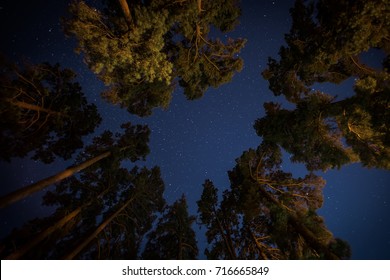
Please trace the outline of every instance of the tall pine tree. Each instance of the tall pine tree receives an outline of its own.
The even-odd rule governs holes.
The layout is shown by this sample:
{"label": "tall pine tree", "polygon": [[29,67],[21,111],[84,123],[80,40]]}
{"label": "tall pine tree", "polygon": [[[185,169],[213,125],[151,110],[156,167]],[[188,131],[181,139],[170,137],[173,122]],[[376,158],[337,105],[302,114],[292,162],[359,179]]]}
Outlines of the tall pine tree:
{"label": "tall pine tree", "polygon": [[189,215],[187,203],[185,196],[184,195],[172,205],[166,207],[154,230],[148,235],[148,241],[141,258],[150,259],[169,260],[173,259],[177,260],[196,259],[198,254],[198,248],[194,230],[192,229],[192,225],[195,220],[195,216]]}
{"label": "tall pine tree", "polygon": [[206,234],[208,238],[209,247],[205,252],[208,258],[215,259],[331,259],[348,258],[350,253],[348,244],[341,240],[334,237],[326,227],[324,221],[316,212],[322,205],[322,188],[325,181],[311,173],[303,178],[294,178],[291,173],[284,172],[280,169],[281,163],[281,152],[274,144],[264,143],[256,150],[251,149],[245,152],[236,162],[236,166],[229,173],[230,189],[225,191],[220,202],[218,202],[216,189],[210,181],[205,182],[201,199],[198,203],[200,220],[207,228]]}
{"label": "tall pine tree", "polygon": [[130,112],[142,116],[150,115],[155,107],[167,107],[177,82],[183,89],[188,99],[200,98],[210,86],[216,87],[231,80],[233,74],[242,69],[242,60],[236,56],[245,43],[243,39],[230,39],[225,42],[210,37],[211,25],[223,32],[231,31],[236,24],[240,11],[236,0],[203,1],[199,0],[179,1],[156,0],[152,1],[112,1],[104,1],[104,9],[98,10],[81,1],[73,2],[70,7],[71,17],[65,20],[65,29],[67,34],[76,36],[79,42],[77,50],[83,53],[88,66],[109,88],[102,96],[112,103],[119,104]]}
{"label": "tall pine tree", "polygon": [[[285,37],[287,45],[280,48],[280,61],[269,58],[268,67],[262,74],[269,82],[269,86],[275,95],[284,95],[287,100],[296,104],[296,108],[292,110],[281,109],[279,104],[265,103],[266,116],[258,120],[255,125],[258,134],[265,140],[277,143],[293,155],[293,160],[305,163],[310,170],[338,167],[344,164],[359,161],[366,167],[390,168],[390,141],[389,120],[390,90],[388,81],[390,77],[388,64],[390,52],[390,14],[387,1],[341,1],[325,0],[313,2],[297,0],[291,12],[293,23],[290,31]],[[337,96],[316,90],[317,83],[329,82],[338,84],[352,77],[355,82],[353,89],[355,95],[339,100]],[[382,65],[370,66],[363,63],[361,58],[364,53],[380,49],[384,57]]]}
{"label": "tall pine tree", "polygon": [[[126,133],[114,135],[106,130],[100,137],[95,137],[93,143],[85,148],[79,155],[76,161],[81,162],[110,148],[113,154],[82,170],[74,176],[66,178],[56,185],[56,189],[48,192],[44,197],[44,204],[49,206],[56,207],[56,211],[48,217],[34,220],[26,224],[22,229],[14,231],[3,241],[4,249],[1,256],[11,259],[24,258],[42,259],[75,258],[106,259],[134,259],[138,257],[140,245],[145,235],[151,228],[157,212],[162,211],[165,202],[163,198],[164,185],[158,166],[151,169],[135,167],[131,169],[122,167],[123,161],[129,159],[134,162],[144,157],[148,151],[147,144],[148,130],[139,126],[140,133],[134,133],[137,128],[126,124]],[[129,150],[120,149],[128,146]]]}

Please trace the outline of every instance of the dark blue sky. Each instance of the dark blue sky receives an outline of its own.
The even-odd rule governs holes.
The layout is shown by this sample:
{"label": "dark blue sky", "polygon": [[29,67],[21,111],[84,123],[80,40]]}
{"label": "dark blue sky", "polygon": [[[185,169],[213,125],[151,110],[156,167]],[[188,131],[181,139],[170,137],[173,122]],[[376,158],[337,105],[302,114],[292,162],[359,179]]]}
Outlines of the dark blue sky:
{"label": "dark blue sky", "polygon": [[[160,165],[166,186],[165,197],[171,203],[184,193],[188,199],[190,211],[196,213],[196,202],[200,197],[204,180],[209,178],[222,190],[230,186],[226,172],[233,167],[236,159],[248,148],[255,148],[262,142],[253,129],[254,120],[264,115],[263,102],[273,100],[283,102],[283,98],[275,98],[269,90],[267,81],[263,80],[260,73],[265,69],[268,56],[276,58],[279,48],[284,42],[283,35],[288,32],[291,24],[289,10],[294,1],[242,0],[243,11],[239,26],[229,36],[246,38],[248,42],[241,54],[245,65],[243,71],[237,74],[230,83],[208,91],[202,99],[188,102],[180,90],[175,91],[170,107],[166,110],[156,109],[151,117],[142,119],[132,116],[125,111],[102,101],[99,96],[103,86],[82,62],[82,58],[74,53],[75,41],[64,37],[59,22],[59,17],[65,16],[67,1],[34,1],[5,1],[0,7],[1,51],[11,58],[24,57],[35,63],[46,61],[59,63],[74,70],[89,100],[96,103],[103,118],[103,124],[96,130],[95,136],[105,129],[118,130],[121,123],[128,121],[135,123],[147,123],[152,131],[150,146],[151,152],[145,164],[149,166]],[[390,259],[390,171],[361,168],[359,163],[322,174],[327,181],[324,191],[325,200],[323,208],[318,212],[325,217],[326,223],[334,235],[348,241],[352,245],[353,259]],[[11,164],[0,163],[1,195],[59,171],[73,163],[58,161],[50,165],[26,160],[15,159]],[[22,224],[27,218],[50,214],[51,209],[40,206],[39,194],[0,211],[1,236],[7,234],[14,226]],[[351,83],[347,82],[339,86],[322,85],[320,89],[343,96],[352,93]],[[289,163],[287,154],[283,169],[302,176],[306,173],[303,166]],[[205,239],[199,234],[199,247],[203,252]]]}

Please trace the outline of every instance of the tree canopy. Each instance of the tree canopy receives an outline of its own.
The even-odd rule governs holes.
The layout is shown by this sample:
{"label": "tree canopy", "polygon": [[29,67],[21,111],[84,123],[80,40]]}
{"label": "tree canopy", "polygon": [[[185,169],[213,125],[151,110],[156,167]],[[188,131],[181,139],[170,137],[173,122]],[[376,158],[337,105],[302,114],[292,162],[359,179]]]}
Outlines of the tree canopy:
{"label": "tree canopy", "polygon": [[[202,199],[198,202],[200,221],[208,228],[206,233],[210,247],[205,252],[207,257],[213,259],[329,259],[350,258],[350,250],[348,244],[341,240],[333,237],[332,233],[327,229],[323,219],[316,212],[323,204],[322,189],[325,183],[323,179],[310,173],[303,178],[294,178],[291,173],[284,172],[280,169],[281,161],[281,153],[277,146],[270,143],[264,143],[256,150],[251,149],[243,153],[241,157],[236,160],[236,165],[233,170],[229,171],[230,189],[225,191],[222,197],[222,201],[218,204],[217,191],[211,181],[206,181],[203,187]],[[336,250],[339,246],[343,249]]]}
{"label": "tree canopy", "polygon": [[[293,22],[290,32],[284,37],[288,46],[282,46],[279,51],[280,61],[269,58],[268,67],[262,74],[269,82],[269,87],[275,95],[284,95],[288,101],[296,104],[296,108],[292,110],[281,109],[279,104],[266,103],[265,107],[267,115],[256,122],[255,127],[258,134],[265,140],[277,143],[293,155],[293,160],[305,163],[310,170],[338,167],[344,164],[358,161],[367,167],[390,168],[389,99],[389,82],[390,74],[388,64],[390,52],[390,33],[388,5],[385,1],[335,1],[329,0],[304,2],[297,0],[291,11]],[[353,89],[356,95],[339,100],[335,94],[326,93],[315,89],[318,84],[327,82],[339,84],[349,78],[353,78],[355,82]],[[362,62],[362,54],[379,48],[383,55],[382,65],[369,66]]]}
{"label": "tree canopy", "polygon": [[[244,151],[228,174],[230,185],[220,189],[209,178],[203,183],[196,216],[190,213],[185,195],[170,204],[166,203],[163,194],[165,188],[160,168],[143,166],[137,161],[144,160],[149,153],[150,130],[147,125],[134,125],[129,122],[121,124],[122,132],[105,131],[92,138],[89,145],[83,145],[84,136],[92,133],[102,120],[95,105],[88,103],[72,70],[48,63],[20,66],[4,63],[0,72],[0,159],[9,161],[12,157],[27,157],[49,163],[59,158],[70,159],[78,149],[72,166],[0,198],[0,209],[53,185],[42,197],[44,206],[54,207],[51,214],[31,220],[0,241],[0,257],[10,259],[197,259],[199,252],[194,223],[204,227],[208,245],[203,254],[209,259],[347,259],[351,257],[351,248],[347,242],[334,236],[318,212],[324,203],[323,192],[326,181],[313,172],[358,162],[367,167],[390,169],[390,15],[388,1],[384,0],[296,0],[291,11],[292,25],[279,52],[279,59],[269,58],[267,68],[262,73],[274,95],[284,97],[287,103],[264,102],[265,115],[255,121],[254,128],[263,141],[257,148]],[[238,0],[103,0],[87,2],[76,0],[69,4],[69,15],[62,20],[65,33],[78,39],[76,51],[82,55],[87,66],[107,87],[102,97],[141,117],[150,115],[155,107],[168,107],[174,90],[181,89],[188,100],[201,98],[209,88],[228,83],[244,64],[238,54],[247,41],[219,35],[232,31],[238,23],[240,9]],[[293,162],[305,163],[307,175],[298,177],[282,168],[282,149],[289,153]],[[321,90],[326,83],[353,86],[341,96]],[[365,62],[365,54],[374,52],[378,61]]]}
{"label": "tree canopy", "polygon": [[[46,163],[53,162],[57,156],[68,160],[76,150],[83,147],[82,137],[89,134],[93,133],[95,128],[100,124],[101,118],[95,105],[88,103],[80,86],[75,80],[76,75],[71,69],[62,69],[59,64],[52,65],[47,63],[27,66],[21,69],[15,65],[4,63],[0,75],[1,84],[0,89],[0,124],[1,128],[0,147],[0,158],[8,161],[14,157],[25,157],[31,152],[31,157],[36,160],[40,160]],[[80,119],[88,120],[80,123]]]}
{"label": "tree canopy", "polygon": [[99,10],[81,1],[73,2],[70,6],[70,17],[64,21],[67,34],[76,36],[79,42],[77,50],[83,53],[88,66],[109,88],[102,96],[112,103],[119,104],[130,112],[142,116],[150,115],[154,107],[168,107],[176,83],[182,87],[188,99],[200,98],[210,86],[216,87],[231,80],[234,73],[242,69],[242,61],[237,55],[245,43],[243,39],[229,39],[225,42],[210,37],[212,27],[223,32],[231,31],[237,23],[240,11],[236,0],[203,1],[199,0],[179,1],[155,0],[157,1],[104,1],[103,8]]}

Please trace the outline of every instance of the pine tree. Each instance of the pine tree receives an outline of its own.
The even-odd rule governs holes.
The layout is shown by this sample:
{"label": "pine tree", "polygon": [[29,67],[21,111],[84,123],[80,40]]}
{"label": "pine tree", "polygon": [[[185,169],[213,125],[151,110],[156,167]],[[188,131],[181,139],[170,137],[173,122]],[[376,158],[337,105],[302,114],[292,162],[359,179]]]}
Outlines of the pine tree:
{"label": "pine tree", "polygon": [[[390,169],[389,125],[389,83],[390,73],[387,64],[390,53],[389,35],[390,31],[390,13],[386,1],[341,1],[325,0],[314,3],[297,0],[291,12],[293,22],[290,32],[285,37],[287,45],[280,48],[280,60],[269,59],[268,67],[262,74],[269,82],[269,86],[275,95],[284,95],[287,100],[296,104],[296,108],[292,110],[280,109],[279,105],[271,103],[265,105],[267,115],[257,121],[255,127],[258,133],[264,140],[275,142],[292,154],[295,161],[304,162],[310,170],[334,168],[351,162],[360,161],[364,166]],[[315,90],[316,83],[330,82],[338,84],[352,77],[355,81],[354,89],[355,95],[338,101],[336,96]],[[381,49],[385,55],[382,70],[364,64],[360,58],[363,53],[374,49]]]}
{"label": "pine tree", "polygon": [[25,157],[28,153],[33,152],[32,159],[39,160],[50,164],[57,156],[68,160],[76,150],[83,147],[82,137],[91,133],[102,122],[95,105],[88,103],[79,84],[75,80],[76,75],[71,69],[61,69],[59,64],[53,65],[47,64],[29,65],[20,70],[17,66],[3,63],[0,75],[0,104],[0,158],[8,161],[14,157]]}
{"label": "pine tree", "polygon": [[8,253],[4,258],[11,259],[25,258],[30,259],[56,259],[63,258],[70,259],[74,258],[93,259],[134,259],[138,258],[141,243],[146,233],[150,230],[158,212],[162,211],[165,202],[163,198],[164,185],[158,166],[151,169],[134,167],[131,171],[120,167],[120,162],[107,162],[104,168],[87,169],[82,172],[79,178],[73,177],[63,181],[56,186],[56,190],[47,193],[44,198],[45,205],[57,206],[55,213],[48,217],[31,221],[23,228],[10,234],[4,242],[6,249],[2,254]]}
{"label": "pine tree", "polygon": [[348,258],[350,254],[348,243],[334,238],[331,232],[326,227],[323,219],[316,212],[323,204],[322,190],[324,183],[323,179],[311,173],[302,178],[294,178],[291,173],[284,172],[280,169],[281,163],[281,152],[276,145],[269,143],[264,143],[256,150],[251,149],[243,153],[241,157],[236,160],[236,165],[233,170],[229,171],[230,189],[225,191],[219,203],[216,189],[210,181],[205,181],[202,197],[198,203],[200,220],[207,228],[206,234],[208,238],[209,247],[205,252],[207,257],[211,259],[330,259]]}
{"label": "pine tree", "polygon": [[196,259],[198,253],[197,242],[195,237],[195,233],[192,228],[192,225],[195,220],[195,217],[188,214],[188,208],[185,196],[184,195],[172,205],[166,207],[162,215],[157,224],[156,229],[151,232],[148,236],[148,241],[141,257],[145,259],[154,259],[167,260],[174,259],[179,260],[192,259]]}
{"label": "pine tree", "polygon": [[185,95],[190,99],[200,98],[210,86],[216,87],[231,80],[233,74],[242,69],[242,60],[236,56],[246,41],[239,39],[230,39],[226,42],[208,37],[212,24],[223,32],[232,30],[237,21],[240,11],[235,1],[203,1],[199,0],[181,1],[159,1],[105,1],[105,8],[98,10],[81,1],[72,3],[70,7],[71,17],[65,20],[65,29],[67,34],[76,36],[79,43],[77,50],[83,53],[88,66],[109,88],[102,96],[110,102],[120,105],[132,113],[142,116],[150,115],[155,107],[168,107],[176,83],[183,87]]}
{"label": "pine tree", "polygon": [[[78,238],[76,244],[64,257],[66,259],[73,259],[81,253],[79,257],[91,259],[136,259],[139,253],[139,249],[144,236],[152,227],[157,212],[161,212],[165,203],[163,197],[164,185],[161,178],[160,170],[156,167],[150,170],[146,168],[138,169],[136,166],[131,172],[132,180],[114,187],[114,191],[110,193],[111,197],[107,197],[102,207],[103,217],[102,221],[91,228],[86,232],[82,238]],[[96,244],[91,242],[96,240]]]}
{"label": "pine tree", "polygon": [[224,192],[223,200],[219,206],[218,191],[211,180],[206,180],[203,186],[203,191],[200,200],[197,201],[199,217],[201,224],[205,225],[207,229],[206,233],[207,241],[212,246],[211,249],[206,249],[205,254],[208,259],[237,259],[238,245],[236,241],[239,230],[239,226],[240,220],[235,209],[235,205],[230,196],[229,192]]}
{"label": "pine tree", "polygon": [[100,137],[95,137],[93,141],[95,143],[87,148],[83,155],[90,154],[91,158],[85,158],[81,161],[79,156],[78,164],[77,164],[54,175],[22,188],[0,198],[0,208],[5,207],[22,199],[32,194],[73,175],[78,172],[84,169],[94,165],[105,159],[109,159],[114,162],[120,162],[121,160],[128,159],[134,162],[139,159],[144,159],[149,152],[148,144],[150,131],[147,126],[140,126],[142,125],[133,126],[129,123],[125,123],[120,126],[126,131],[122,134],[118,133],[114,135],[109,131],[104,131]]}
{"label": "pine tree", "polygon": [[280,168],[281,162],[281,151],[273,144],[263,142],[257,150],[250,150],[244,153],[237,161],[235,168],[229,174],[232,191],[236,194],[238,206],[240,205],[245,216],[244,220],[247,225],[255,225],[260,221],[262,226],[256,227],[262,231],[258,232],[252,227],[252,232],[258,237],[264,238],[263,242],[270,247],[279,249],[278,255],[283,258],[294,259],[322,258],[331,259],[341,258],[331,250],[330,246],[335,239],[326,227],[322,218],[315,213],[323,204],[322,189],[325,183],[322,178],[310,173],[303,178],[294,178],[291,173],[283,172]]}

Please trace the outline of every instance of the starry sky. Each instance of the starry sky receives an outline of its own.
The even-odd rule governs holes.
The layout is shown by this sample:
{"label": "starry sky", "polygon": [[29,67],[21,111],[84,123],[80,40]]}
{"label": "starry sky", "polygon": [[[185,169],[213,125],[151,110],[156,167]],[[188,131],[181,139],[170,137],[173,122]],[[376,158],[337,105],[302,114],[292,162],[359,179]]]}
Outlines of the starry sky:
{"label": "starry sky", "polygon": [[[68,1],[15,1],[1,1],[0,7],[1,41],[0,49],[9,59],[25,60],[35,63],[45,62],[58,63],[75,71],[89,101],[97,105],[104,120],[94,135],[106,129],[118,131],[121,124],[128,121],[148,125],[152,131],[150,143],[151,152],[144,164],[150,167],[156,165],[160,166],[166,188],[164,196],[170,204],[184,193],[187,197],[190,213],[196,214],[196,202],[200,197],[205,179],[211,179],[221,191],[229,186],[227,171],[234,167],[235,161],[245,150],[256,147],[262,142],[253,129],[254,120],[264,115],[263,103],[271,100],[284,103],[283,98],[276,98],[268,88],[268,84],[259,74],[265,69],[268,56],[276,58],[279,48],[284,42],[284,34],[289,31],[291,23],[289,11],[295,1],[279,0],[243,0],[240,24],[228,37],[245,37],[248,41],[241,54],[245,64],[243,70],[235,75],[232,81],[216,89],[209,89],[202,99],[188,102],[180,89],[176,90],[169,108],[165,110],[155,109],[151,117],[139,118],[102,100],[99,93],[105,88],[83,63],[82,57],[74,53],[75,39],[64,37],[59,18],[66,15]],[[327,225],[334,235],[348,241],[352,248],[352,259],[390,259],[390,171],[362,168],[358,163],[338,169],[319,174],[328,181],[324,191],[324,206],[318,211],[325,219]],[[72,164],[72,160],[66,161],[59,160],[49,165],[25,159],[15,159],[10,163],[0,162],[0,196],[53,174]],[[13,228],[36,216],[50,215],[53,209],[39,205],[42,192],[0,211],[0,237],[4,237]],[[352,94],[350,80],[339,86],[329,85],[318,85],[319,89],[342,96]],[[291,164],[286,153],[282,169],[303,177],[307,173],[302,164]],[[195,224],[200,252],[205,249],[205,239],[202,235],[202,230]],[[375,60],[375,53],[365,56],[366,61]],[[87,145],[93,135],[85,138]]]}

